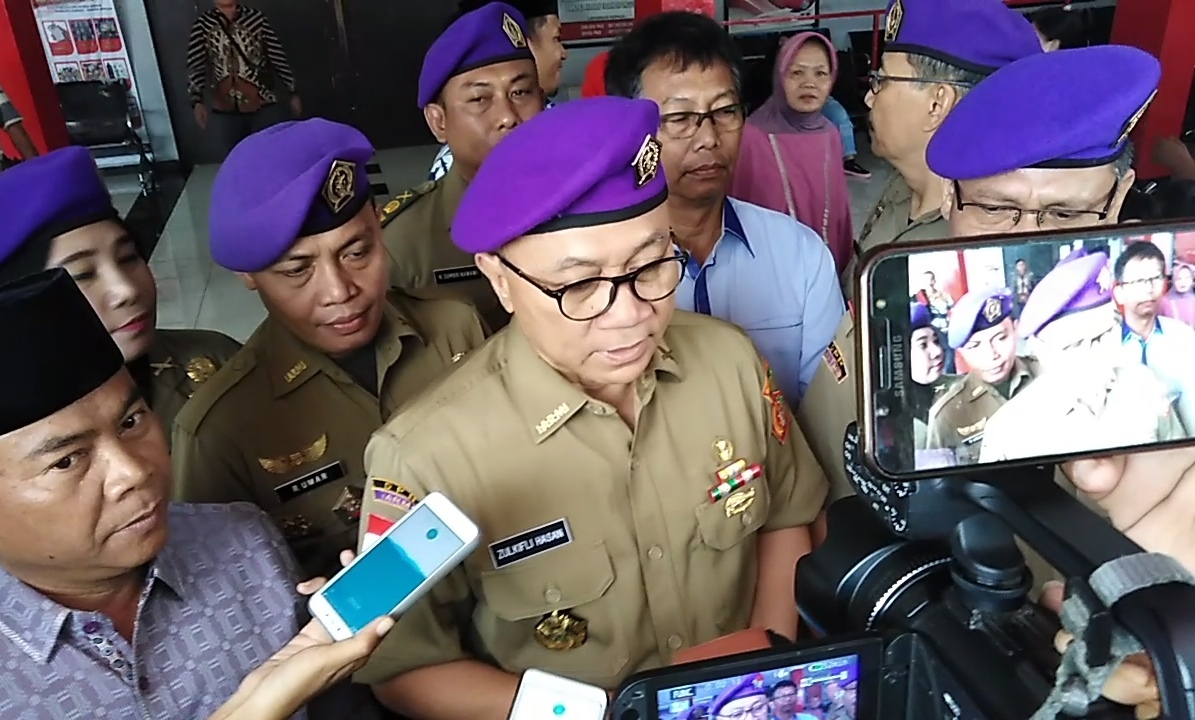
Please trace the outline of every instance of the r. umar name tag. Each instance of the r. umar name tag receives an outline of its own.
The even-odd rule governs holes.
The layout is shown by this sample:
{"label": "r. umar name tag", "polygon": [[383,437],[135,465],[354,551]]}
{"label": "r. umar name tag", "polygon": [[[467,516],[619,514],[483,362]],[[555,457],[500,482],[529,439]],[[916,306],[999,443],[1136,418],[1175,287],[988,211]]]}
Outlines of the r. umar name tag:
{"label": "r. umar name tag", "polygon": [[567,520],[563,518],[488,545],[494,569],[500,569],[566,545],[571,543],[573,539]]}
{"label": "r. umar name tag", "polygon": [[434,282],[438,285],[451,284],[476,280],[481,279],[482,275],[478,267],[470,265],[448,268],[437,269],[433,271]]}
{"label": "r. umar name tag", "polygon": [[342,479],[346,476],[345,468],[339,460],[330,464],[293,479],[274,488],[276,495],[280,502],[288,502],[329,483]]}

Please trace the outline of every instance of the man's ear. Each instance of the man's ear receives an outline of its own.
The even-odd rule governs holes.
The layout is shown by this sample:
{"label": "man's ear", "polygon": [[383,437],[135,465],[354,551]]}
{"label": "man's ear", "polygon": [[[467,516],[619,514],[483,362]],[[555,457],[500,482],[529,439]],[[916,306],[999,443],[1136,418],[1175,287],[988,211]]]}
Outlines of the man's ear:
{"label": "man's ear", "polygon": [[1054,39],[1046,42],[1043,46],[1043,50],[1046,52],[1052,52],[1056,51],[1060,49],[1060,40]]}
{"label": "man's ear", "polygon": [[1109,225],[1117,223],[1125,200],[1135,181],[1135,170],[1130,168],[1119,181],[1117,186],[1114,191],[1115,195],[1109,208],[1108,216],[1104,222]]}
{"label": "man's ear", "polygon": [[936,132],[949,114],[961,99],[957,87],[943,84],[937,84],[932,92],[930,103],[924,129],[928,133]]}
{"label": "man's ear", "polygon": [[513,308],[510,297],[509,280],[507,270],[495,254],[491,253],[475,253],[474,258],[475,264],[490,283],[493,290],[506,311],[513,314]]}
{"label": "man's ear", "polygon": [[258,286],[252,273],[238,272],[234,274],[239,277],[246,288],[251,291],[258,291]]}
{"label": "man's ear", "polygon": [[424,109],[424,114],[425,120],[430,130],[437,141],[442,144],[447,144],[446,125],[446,110],[444,106],[436,102],[427,104]]}

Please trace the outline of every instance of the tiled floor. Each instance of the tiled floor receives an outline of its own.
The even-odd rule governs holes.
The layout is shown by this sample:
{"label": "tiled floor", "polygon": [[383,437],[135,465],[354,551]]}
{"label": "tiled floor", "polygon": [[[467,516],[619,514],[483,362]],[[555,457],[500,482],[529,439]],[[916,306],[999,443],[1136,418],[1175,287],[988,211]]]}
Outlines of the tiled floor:
{"label": "tiled floor", "polygon": [[[214,265],[207,247],[208,207],[216,166],[201,166],[192,173],[153,253],[151,263],[159,288],[159,326],[165,328],[205,328],[219,330],[243,342],[265,316],[265,311],[255,294],[245,288],[240,279],[232,273]],[[371,174],[371,180],[385,184],[392,194],[422,182],[436,150],[434,146],[381,151],[375,160],[381,172]],[[856,228],[860,228],[893,171],[886,164],[867,155],[859,159],[874,172],[873,178],[867,181],[849,180]],[[136,191],[135,185],[131,195],[113,190],[123,212],[132,204]]]}

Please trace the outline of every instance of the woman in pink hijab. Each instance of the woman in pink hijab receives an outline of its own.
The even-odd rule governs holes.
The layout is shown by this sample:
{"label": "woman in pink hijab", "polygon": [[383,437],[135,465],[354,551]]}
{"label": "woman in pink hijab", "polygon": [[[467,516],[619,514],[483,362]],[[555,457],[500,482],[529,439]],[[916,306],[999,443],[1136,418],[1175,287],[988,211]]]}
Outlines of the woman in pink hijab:
{"label": "woman in pink hijab", "polygon": [[842,159],[842,141],[837,129],[822,113],[837,74],[837,55],[829,41],[816,32],[804,32],[788,40],[779,52],[773,78],[773,94],[747,121],[743,131],[739,158],[730,189],[730,196],[787,214],[816,231],[828,245],[840,273],[851,256],[854,243],[849,196]]}

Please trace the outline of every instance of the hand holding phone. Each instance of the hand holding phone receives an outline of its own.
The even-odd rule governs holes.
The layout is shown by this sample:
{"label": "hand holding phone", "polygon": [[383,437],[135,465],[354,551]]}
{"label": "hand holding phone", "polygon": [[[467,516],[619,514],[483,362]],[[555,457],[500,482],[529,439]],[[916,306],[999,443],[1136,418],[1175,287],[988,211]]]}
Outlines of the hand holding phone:
{"label": "hand holding phone", "polygon": [[508,720],[553,720],[557,718],[564,720],[605,720],[607,711],[608,695],[603,689],[534,669],[528,669],[523,675]]}
{"label": "hand holding phone", "polygon": [[470,554],[478,546],[480,534],[476,525],[442,494],[432,492],[385,532],[380,538],[314,594],[309,601],[309,611],[337,642],[350,637],[379,617],[401,615]]}

